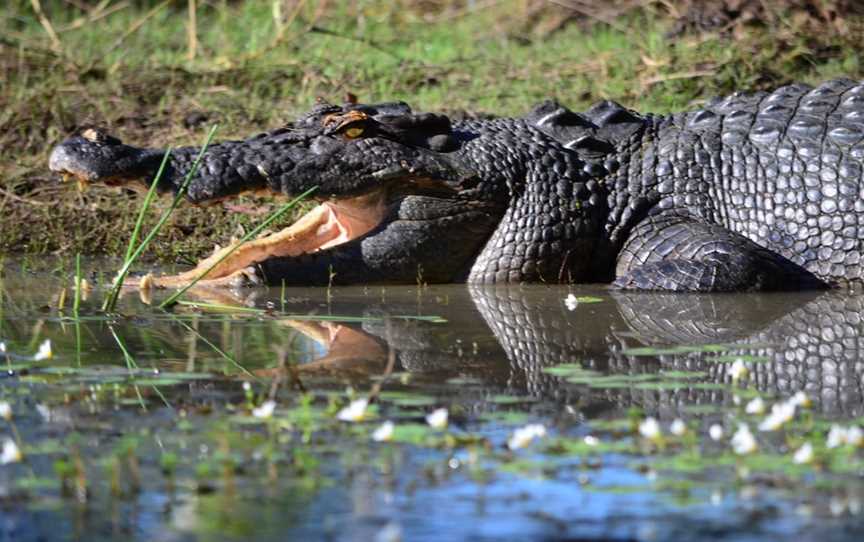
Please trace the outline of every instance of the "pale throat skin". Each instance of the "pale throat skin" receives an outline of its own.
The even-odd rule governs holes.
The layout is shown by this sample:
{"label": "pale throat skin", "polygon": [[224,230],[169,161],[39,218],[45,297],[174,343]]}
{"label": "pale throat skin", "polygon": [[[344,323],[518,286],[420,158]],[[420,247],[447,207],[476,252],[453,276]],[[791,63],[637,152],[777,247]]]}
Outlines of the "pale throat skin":
{"label": "pale throat skin", "polygon": [[[613,102],[601,102],[581,114],[550,100],[522,117],[453,121],[442,115],[414,113],[405,103],[320,105],[287,126],[240,141],[225,141],[209,147],[188,189],[187,199],[200,204],[256,189],[294,196],[315,185],[320,205],[283,231],[242,246],[206,278],[216,286],[246,282],[293,285],[441,282],[504,283],[612,282],[616,288],[675,291],[722,291],[794,289],[860,285],[864,279],[864,183],[864,84],[840,79],[819,86],[791,85],[772,92],[740,93],[713,101],[699,110],[660,116],[636,113]],[[95,182],[149,181],[165,152],[131,147],[95,129],[64,141],[52,151],[50,169]],[[161,189],[175,191],[198,151],[190,146],[173,152]],[[157,284],[175,287],[204,270],[205,261],[186,274],[155,279]]]}

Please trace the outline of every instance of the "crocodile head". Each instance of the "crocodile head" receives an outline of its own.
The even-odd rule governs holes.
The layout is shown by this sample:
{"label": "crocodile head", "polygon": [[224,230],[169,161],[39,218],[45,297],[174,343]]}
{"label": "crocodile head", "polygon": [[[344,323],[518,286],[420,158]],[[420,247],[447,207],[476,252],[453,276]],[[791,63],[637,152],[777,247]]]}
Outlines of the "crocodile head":
{"label": "crocodile head", "polygon": [[[248,191],[267,190],[293,196],[317,186],[314,197],[324,203],[298,221],[294,230],[283,232],[283,240],[237,252],[248,254],[224,272],[267,260],[281,267],[266,274],[270,283],[284,281],[287,275],[306,277],[297,281],[316,283],[341,282],[401,282],[458,280],[470,271],[470,261],[491,234],[506,207],[507,183],[490,182],[495,175],[494,167],[479,166],[468,146],[481,135],[454,129],[447,116],[415,113],[404,103],[331,105],[319,102],[312,110],[287,126],[240,141],[227,141],[209,146],[187,188],[186,198],[200,204]],[[132,147],[93,129],[62,142],[52,151],[49,166],[54,171],[87,181],[115,184],[139,180],[150,183],[167,151]],[[172,150],[158,188],[177,192],[200,149],[186,147]],[[314,254],[318,258],[305,258],[301,269],[284,259]],[[487,170],[483,176],[474,172],[478,166]]]}
{"label": "crocodile head", "polygon": [[[228,141],[211,145],[205,154],[200,169],[189,186],[188,197],[193,201],[204,201],[266,186],[288,194],[301,192],[317,184],[320,192],[335,196],[372,190],[395,179],[417,182],[421,178],[428,180],[454,177],[453,163],[441,157],[461,146],[447,117],[433,114],[414,114],[404,102],[373,105],[349,104],[342,106],[318,104],[309,112],[287,126],[240,141]],[[49,159],[50,170],[84,181],[115,185],[130,181],[151,181],[166,151],[131,146],[97,128],[88,128],[54,147]],[[163,187],[178,189],[198,150],[192,147],[173,149],[169,165],[160,182]]]}

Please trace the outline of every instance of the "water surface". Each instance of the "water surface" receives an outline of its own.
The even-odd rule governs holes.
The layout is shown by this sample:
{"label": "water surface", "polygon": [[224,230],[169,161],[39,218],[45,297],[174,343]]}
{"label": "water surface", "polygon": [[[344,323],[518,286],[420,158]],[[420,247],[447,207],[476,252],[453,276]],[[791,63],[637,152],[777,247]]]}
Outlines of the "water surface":
{"label": "water surface", "polygon": [[[322,539],[337,540],[682,540],[770,540],[789,536],[857,540],[862,536],[863,454],[853,446],[826,449],[825,438],[831,424],[856,425],[864,414],[864,297],[843,292],[730,295],[680,295],[612,292],[601,286],[563,287],[539,285],[504,287],[438,286],[198,291],[187,298],[200,304],[163,311],[127,291],[114,314],[100,313],[102,272],[110,277],[112,265],[90,261],[86,276],[95,286],[74,316],[71,265],[6,260],[2,268],[0,334],[8,353],[0,397],[13,407],[12,423],[0,422],[0,438],[19,442],[24,461],[0,466],[0,540],[248,540]],[[761,396],[768,410],[802,390],[812,403],[778,431],[757,431],[766,413],[747,414],[747,404]],[[739,457],[728,443],[741,422],[750,425],[759,450]],[[541,423],[548,434],[523,448],[507,448],[514,429]],[[337,421],[337,412],[357,398],[372,398],[369,414],[360,422]],[[635,428],[649,416],[660,421],[662,440],[642,437]],[[395,423],[394,442],[375,442],[371,435],[386,419]],[[447,429],[429,428],[425,416],[441,407],[450,413]],[[815,458],[799,465],[792,456],[805,441],[814,444]],[[277,405],[272,417],[263,420],[252,412],[268,399]],[[35,362],[31,356],[49,338],[54,357]],[[669,424],[679,418],[687,425],[685,436],[670,435]],[[732,381],[735,359],[747,366],[748,377]],[[719,442],[707,437],[714,423],[726,429]]]}

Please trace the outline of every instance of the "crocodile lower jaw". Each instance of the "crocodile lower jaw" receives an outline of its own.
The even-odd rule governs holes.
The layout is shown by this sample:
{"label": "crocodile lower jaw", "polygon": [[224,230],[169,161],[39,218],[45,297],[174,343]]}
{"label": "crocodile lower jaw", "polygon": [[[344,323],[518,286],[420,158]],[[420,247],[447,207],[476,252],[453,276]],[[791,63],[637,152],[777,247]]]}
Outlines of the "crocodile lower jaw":
{"label": "crocodile lower jaw", "polygon": [[[198,263],[195,268],[180,274],[153,278],[152,284],[158,287],[179,287],[201,278],[213,285],[233,285],[233,279],[253,265],[273,257],[291,257],[328,249],[361,237],[381,223],[386,213],[386,189],[380,189],[359,196],[333,199],[320,204],[302,216],[290,226],[279,231],[237,246],[240,242],[234,242],[223,248],[217,246],[212,255]],[[224,257],[224,259],[208,271],[208,269]]]}

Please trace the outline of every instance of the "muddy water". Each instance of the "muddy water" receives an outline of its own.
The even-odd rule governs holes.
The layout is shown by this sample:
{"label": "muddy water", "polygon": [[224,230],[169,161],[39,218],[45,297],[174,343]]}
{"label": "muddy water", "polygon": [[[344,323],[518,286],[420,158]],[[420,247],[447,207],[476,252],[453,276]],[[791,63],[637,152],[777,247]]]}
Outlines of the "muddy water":
{"label": "muddy water", "polygon": [[[0,466],[0,539],[282,540],[287,539],[374,540],[507,539],[770,540],[788,536],[857,540],[864,534],[864,454],[854,444],[825,445],[831,424],[864,425],[864,297],[841,292],[756,295],[700,295],[622,294],[599,287],[393,287],[196,291],[187,304],[164,312],[128,291],[114,314],[101,314],[100,261],[85,265],[94,288],[74,315],[71,266],[62,262],[35,264],[7,259],[2,266],[0,336],[8,353],[0,398],[12,406],[12,421],[0,421],[0,439],[16,442],[23,460]],[[758,431],[773,406],[802,391],[807,397],[777,431]],[[757,448],[736,454],[729,440],[743,422],[752,430]],[[339,411],[362,397],[372,402],[359,421],[338,421]],[[512,439],[515,430],[538,423],[545,433],[529,443]],[[449,413],[447,428],[431,429],[425,416],[442,407]],[[372,434],[387,420],[396,427],[390,441],[377,442]],[[647,417],[658,419],[661,436],[637,430]],[[32,355],[49,338],[53,357],[34,361]],[[276,402],[272,417],[257,409],[268,400]],[[810,458],[794,454],[807,442],[815,450]],[[670,424],[680,418],[687,431],[670,434]],[[719,441],[708,437],[712,424],[725,430]]]}

